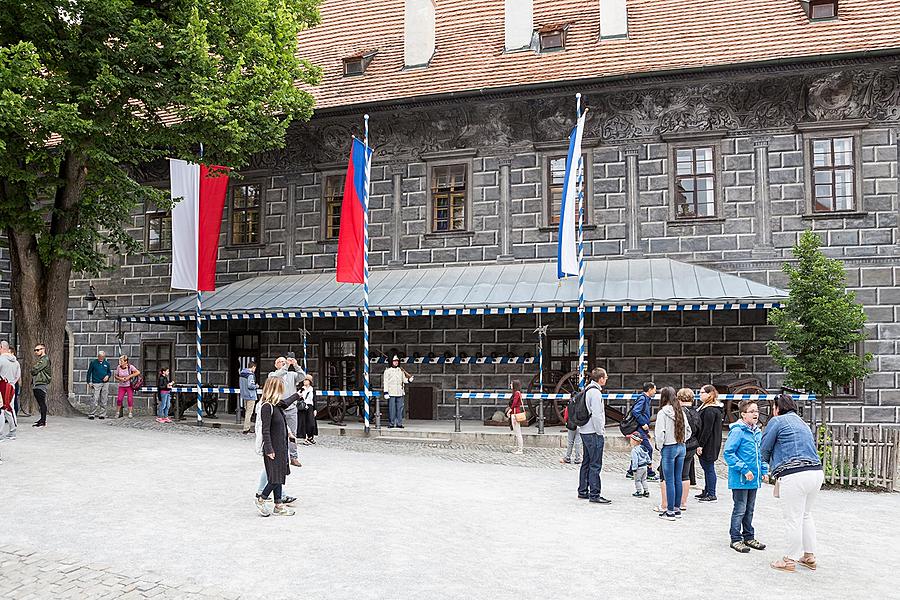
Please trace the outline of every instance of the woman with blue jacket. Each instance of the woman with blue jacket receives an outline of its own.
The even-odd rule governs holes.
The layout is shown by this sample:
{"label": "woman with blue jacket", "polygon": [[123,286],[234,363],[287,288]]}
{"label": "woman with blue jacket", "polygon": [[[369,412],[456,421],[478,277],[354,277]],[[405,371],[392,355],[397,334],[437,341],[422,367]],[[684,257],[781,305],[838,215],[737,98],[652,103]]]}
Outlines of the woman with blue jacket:
{"label": "woman with blue jacket", "polygon": [[751,549],[764,550],[766,546],[755,539],[755,534],[752,523],[757,493],[763,477],[767,475],[767,465],[763,460],[761,454],[762,433],[758,425],[759,411],[757,403],[753,401],[744,401],[739,404],[740,419],[731,425],[723,455],[728,468],[728,486],[732,491],[734,505],[731,518],[730,535],[732,549],[742,553],[748,553]]}
{"label": "woman with blue jacket", "polygon": [[797,564],[812,570],[816,569],[815,547],[816,543],[816,530],[811,511],[816,497],[824,481],[822,466],[810,428],[797,414],[797,405],[789,395],[783,393],[775,401],[773,411],[775,416],[768,422],[761,444],[761,457],[773,466],[770,477],[776,478],[778,494],[785,522],[788,547],[782,559],[771,563],[773,569],[794,572]]}

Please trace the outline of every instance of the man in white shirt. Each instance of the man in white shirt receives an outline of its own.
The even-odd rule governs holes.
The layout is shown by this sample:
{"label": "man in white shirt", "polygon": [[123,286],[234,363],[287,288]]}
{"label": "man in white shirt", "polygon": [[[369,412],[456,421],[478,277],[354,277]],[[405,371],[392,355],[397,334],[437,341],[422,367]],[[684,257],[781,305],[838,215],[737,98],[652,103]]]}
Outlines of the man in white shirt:
{"label": "man in white shirt", "polygon": [[577,429],[582,441],[583,457],[579,477],[578,497],[599,504],[608,504],[612,502],[600,495],[601,489],[600,472],[602,468],[602,459],[605,441],[605,408],[602,396],[602,386],[607,382],[607,372],[602,368],[597,367],[590,372],[590,381],[585,390],[585,402],[591,418]]}
{"label": "man in white shirt", "polygon": [[392,366],[385,370],[383,377],[384,396],[388,403],[389,417],[389,428],[403,428],[402,422],[404,406],[405,385],[413,380],[412,376],[399,367],[400,361],[399,357],[395,355],[392,359]]}

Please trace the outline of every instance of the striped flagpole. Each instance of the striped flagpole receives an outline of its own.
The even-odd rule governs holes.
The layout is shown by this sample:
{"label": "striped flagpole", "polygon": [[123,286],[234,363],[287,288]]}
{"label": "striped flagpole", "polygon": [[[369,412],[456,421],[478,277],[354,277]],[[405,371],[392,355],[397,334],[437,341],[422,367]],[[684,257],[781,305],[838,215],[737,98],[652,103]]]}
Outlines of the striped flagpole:
{"label": "striped flagpole", "polygon": [[196,307],[196,367],[197,389],[197,425],[202,427],[202,350],[201,346],[202,336],[202,323],[201,319],[202,303],[202,292],[198,290],[196,298],[197,302]]}
{"label": "striped flagpole", "polygon": [[539,312],[537,316],[538,324],[537,332],[539,336],[538,352],[539,374],[539,393],[544,393],[543,380],[543,339],[544,331],[541,325],[541,315]]}
{"label": "striped flagpole", "polygon": [[306,328],[306,320],[305,316],[302,320],[302,339],[303,361],[303,369],[304,373],[308,373],[307,360],[307,338],[308,332]]}
{"label": "striped flagpole", "polygon": [[[202,427],[202,349],[201,345],[202,339],[202,324],[201,320],[202,306],[202,292],[197,289],[196,304],[196,353],[197,401],[197,425]],[[204,151],[204,147],[202,141],[199,146],[199,156],[202,161]]]}
{"label": "striped flagpole", "polygon": [[[585,316],[584,295],[585,265],[584,258],[584,239],[583,230],[584,210],[583,187],[583,172],[582,155],[578,154],[578,163],[576,192],[578,197],[578,259],[579,265],[578,288],[579,295],[578,308],[579,340],[579,355],[578,360],[579,386],[582,390],[585,386],[586,362]],[[576,93],[577,109],[577,118],[581,118],[581,93]]]}
{"label": "striped flagpole", "polygon": [[[363,288],[364,294],[363,322],[364,344],[363,348],[364,384],[364,430],[367,435],[370,431],[370,388],[369,341],[369,280],[368,247],[369,240],[368,225],[369,181],[368,171],[369,167],[367,155],[366,202],[364,216]],[[369,121],[369,114],[364,114],[364,145],[368,153]]]}

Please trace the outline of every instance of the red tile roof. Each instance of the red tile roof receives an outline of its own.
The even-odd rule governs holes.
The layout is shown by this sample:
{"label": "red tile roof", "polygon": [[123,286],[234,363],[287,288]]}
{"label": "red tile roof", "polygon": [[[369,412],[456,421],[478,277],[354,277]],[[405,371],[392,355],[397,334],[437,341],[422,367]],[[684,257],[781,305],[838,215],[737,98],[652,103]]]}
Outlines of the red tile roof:
{"label": "red tile roof", "polygon": [[[887,0],[840,0],[840,19],[810,22],[798,0],[628,0],[628,39],[599,40],[599,10],[597,0],[534,0],[534,26],[569,22],[565,51],[540,55],[530,51],[504,53],[504,0],[436,0],[436,52],[428,67],[403,70],[403,0],[323,0],[320,25],[299,34],[299,55],[325,68],[322,84],[313,90],[319,109],[485,89],[747,63],[900,49],[900,3]],[[343,77],[342,58],[360,54],[360,48],[379,48],[364,76]]]}

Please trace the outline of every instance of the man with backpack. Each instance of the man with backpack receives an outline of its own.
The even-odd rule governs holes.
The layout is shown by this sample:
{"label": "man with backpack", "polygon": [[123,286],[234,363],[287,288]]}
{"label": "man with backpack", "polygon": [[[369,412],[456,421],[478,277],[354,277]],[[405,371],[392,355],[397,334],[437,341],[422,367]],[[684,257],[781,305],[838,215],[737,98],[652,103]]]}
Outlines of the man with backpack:
{"label": "man with backpack", "polygon": [[568,413],[570,421],[567,426],[575,425],[582,441],[583,457],[579,476],[578,497],[599,504],[608,504],[612,502],[600,495],[601,487],[600,475],[605,439],[605,408],[602,396],[602,386],[608,381],[605,369],[597,367],[590,372],[590,381],[586,388],[574,396],[570,402]]}
{"label": "man with backpack", "polygon": [[[656,387],[654,382],[645,382],[643,386],[642,391],[632,408],[630,413],[636,422],[637,426],[636,432],[641,436],[642,440],[641,445],[647,452],[652,460],[653,454],[653,447],[650,441],[649,430],[649,426],[652,414],[652,399],[656,392]],[[657,480],[657,475],[653,470],[651,465],[648,469],[648,480],[653,481]],[[633,471],[629,467],[626,477],[630,479],[633,477]]]}

